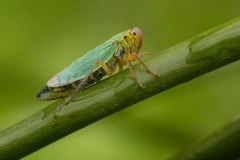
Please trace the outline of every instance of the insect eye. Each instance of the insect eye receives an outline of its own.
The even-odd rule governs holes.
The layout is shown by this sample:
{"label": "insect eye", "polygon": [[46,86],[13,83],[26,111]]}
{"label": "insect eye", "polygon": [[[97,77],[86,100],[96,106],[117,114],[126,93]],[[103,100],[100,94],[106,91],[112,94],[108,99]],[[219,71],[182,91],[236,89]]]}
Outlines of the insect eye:
{"label": "insect eye", "polygon": [[133,35],[136,35],[136,32],[133,32]]}
{"label": "insect eye", "polygon": [[127,36],[124,36],[124,39],[127,39]]}

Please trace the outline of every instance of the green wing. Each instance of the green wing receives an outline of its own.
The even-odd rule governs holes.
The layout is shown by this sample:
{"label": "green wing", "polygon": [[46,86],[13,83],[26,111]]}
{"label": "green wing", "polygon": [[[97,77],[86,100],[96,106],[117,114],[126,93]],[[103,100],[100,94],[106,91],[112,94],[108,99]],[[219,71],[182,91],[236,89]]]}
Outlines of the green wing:
{"label": "green wing", "polygon": [[[122,36],[124,32],[123,32],[116,35],[112,38],[106,41],[94,49],[90,51],[80,58],[75,61],[63,70],[50,79],[48,80],[47,85],[50,87],[57,87],[69,84],[83,78],[97,60],[102,60],[100,61],[106,62],[110,59],[116,50],[118,45],[114,44],[115,40],[119,40],[121,36]],[[94,69],[94,71],[100,68],[100,67],[101,66],[97,65]]]}

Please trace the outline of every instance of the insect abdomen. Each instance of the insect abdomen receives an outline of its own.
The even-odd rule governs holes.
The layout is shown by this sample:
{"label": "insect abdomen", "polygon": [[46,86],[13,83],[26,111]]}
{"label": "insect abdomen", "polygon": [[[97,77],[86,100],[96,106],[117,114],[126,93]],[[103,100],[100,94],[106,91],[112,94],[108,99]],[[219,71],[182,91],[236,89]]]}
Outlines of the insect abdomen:
{"label": "insect abdomen", "polygon": [[[80,83],[82,79],[80,80],[79,80],[70,84],[64,85],[65,86],[56,87],[52,87],[46,86],[39,91],[37,95],[37,98],[41,100],[52,100],[61,98],[66,96],[70,94],[71,94],[72,90],[73,89]],[[101,68],[92,73],[89,77],[86,83],[84,88],[91,85],[96,82],[100,81],[106,74],[106,72]]]}

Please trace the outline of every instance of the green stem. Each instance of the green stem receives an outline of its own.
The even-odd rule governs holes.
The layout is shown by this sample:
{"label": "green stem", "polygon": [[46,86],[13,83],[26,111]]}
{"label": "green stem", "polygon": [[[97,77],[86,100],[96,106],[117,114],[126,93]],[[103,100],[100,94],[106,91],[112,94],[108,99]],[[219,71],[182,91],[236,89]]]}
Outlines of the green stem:
{"label": "green stem", "polygon": [[235,160],[239,159],[240,155],[240,119],[237,119],[219,131],[207,138],[202,142],[178,154],[171,159],[172,160]]}
{"label": "green stem", "polygon": [[57,140],[67,135],[92,123],[129,106],[168,89],[185,82],[235,61],[240,60],[240,18],[217,27],[169,49],[161,53],[155,54],[144,61],[150,69],[160,74],[161,77],[159,78],[147,73],[140,64],[134,65],[134,70],[139,81],[146,87],[143,91],[133,80],[128,69],[123,71],[84,90],[77,94],[71,103],[58,113],[58,117],[53,117],[55,109],[65,100],[60,100],[48,106],[42,110],[14,125],[0,132],[0,159],[19,159]]}

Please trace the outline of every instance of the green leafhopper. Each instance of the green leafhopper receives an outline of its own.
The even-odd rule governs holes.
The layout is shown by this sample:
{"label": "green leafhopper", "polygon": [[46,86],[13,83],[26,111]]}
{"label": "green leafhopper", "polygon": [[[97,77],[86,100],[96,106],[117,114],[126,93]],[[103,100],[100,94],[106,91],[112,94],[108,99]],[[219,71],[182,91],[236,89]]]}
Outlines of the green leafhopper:
{"label": "green leafhopper", "polygon": [[[99,81],[105,76],[110,76],[116,71],[117,67],[120,72],[126,64],[130,70],[132,76],[140,88],[145,88],[137,79],[134,72],[132,67],[131,62],[138,59],[147,71],[155,76],[159,77],[159,74],[152,71],[148,68],[140,58],[145,52],[141,54],[138,54],[140,48],[142,44],[142,31],[136,27],[120,33],[114,36],[110,39],[106,41],[87,53],[83,56],[75,61],[63,70],[57,74],[47,81],[47,85],[38,92],[37,97],[40,100],[52,100],[68,96],[65,102],[62,106],[68,104],[75,95],[81,90],[90,85],[95,84]],[[63,107],[59,107],[58,110],[59,110]]]}

